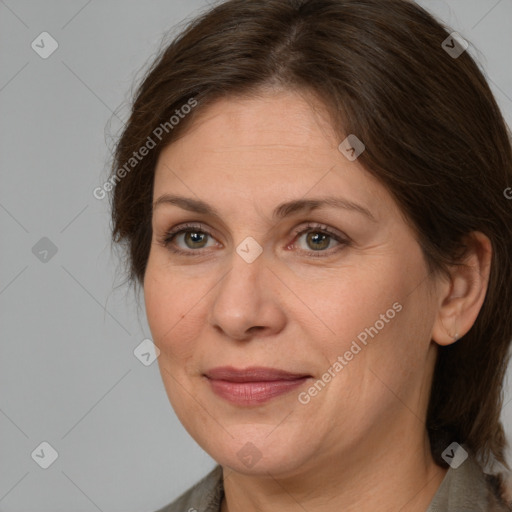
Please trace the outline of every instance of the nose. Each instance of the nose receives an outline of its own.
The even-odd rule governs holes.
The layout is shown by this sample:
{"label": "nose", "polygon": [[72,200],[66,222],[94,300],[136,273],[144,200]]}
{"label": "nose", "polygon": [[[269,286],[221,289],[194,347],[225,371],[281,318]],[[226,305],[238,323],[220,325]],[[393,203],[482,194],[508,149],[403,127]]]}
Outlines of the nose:
{"label": "nose", "polygon": [[248,340],[254,337],[264,337],[278,334],[284,327],[286,323],[286,317],[283,305],[279,300],[279,287],[283,285],[274,275],[267,266],[263,254],[249,264],[234,251],[232,267],[213,290],[214,294],[209,317],[210,325],[225,336],[237,341]]}

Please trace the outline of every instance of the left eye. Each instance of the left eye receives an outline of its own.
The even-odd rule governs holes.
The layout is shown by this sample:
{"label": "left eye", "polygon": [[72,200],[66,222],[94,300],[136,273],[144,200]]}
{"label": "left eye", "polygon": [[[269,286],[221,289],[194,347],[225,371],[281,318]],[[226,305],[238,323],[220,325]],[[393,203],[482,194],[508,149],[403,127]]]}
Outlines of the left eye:
{"label": "left eye", "polygon": [[186,230],[182,230],[170,236],[166,241],[169,243],[176,239],[182,239],[185,244],[185,247],[189,249],[202,249],[208,246],[206,244],[208,238],[210,235],[204,231],[187,229]]}
{"label": "left eye", "polygon": [[331,234],[316,230],[309,230],[301,232],[297,238],[297,239],[301,239],[305,236],[304,240],[307,248],[300,248],[304,250],[322,251],[331,247],[331,242],[337,242]]}
{"label": "left eye", "polygon": [[309,256],[315,257],[328,256],[344,247],[348,246],[352,243],[349,238],[343,235],[333,232],[328,226],[318,225],[308,225],[300,229],[295,232],[295,238],[291,245],[295,245],[297,240],[303,240],[303,243],[299,244],[299,250]]}
{"label": "left eye", "polygon": [[[165,234],[161,241],[162,245],[172,251],[178,254],[189,255],[199,255],[203,249],[217,245],[217,243],[211,234],[197,226],[183,226],[180,228],[174,229]],[[323,253],[330,254],[333,246],[344,246],[349,245],[349,240],[335,233],[332,233],[327,226],[308,226],[300,230],[295,230],[293,242],[288,247],[295,246],[296,242],[303,240],[298,246],[299,251],[308,253],[312,256],[319,256]],[[212,242],[208,245],[209,238]]]}

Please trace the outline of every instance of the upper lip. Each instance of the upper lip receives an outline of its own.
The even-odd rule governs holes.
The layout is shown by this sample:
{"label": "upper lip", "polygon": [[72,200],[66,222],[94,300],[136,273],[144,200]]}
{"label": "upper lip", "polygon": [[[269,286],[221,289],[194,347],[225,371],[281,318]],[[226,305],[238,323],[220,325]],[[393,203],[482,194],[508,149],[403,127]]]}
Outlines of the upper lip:
{"label": "upper lip", "polygon": [[239,369],[229,366],[212,368],[205,373],[206,377],[216,380],[222,380],[234,382],[255,382],[270,381],[293,380],[310,376],[307,374],[290,372],[280,369],[265,367],[250,367],[243,369]]}

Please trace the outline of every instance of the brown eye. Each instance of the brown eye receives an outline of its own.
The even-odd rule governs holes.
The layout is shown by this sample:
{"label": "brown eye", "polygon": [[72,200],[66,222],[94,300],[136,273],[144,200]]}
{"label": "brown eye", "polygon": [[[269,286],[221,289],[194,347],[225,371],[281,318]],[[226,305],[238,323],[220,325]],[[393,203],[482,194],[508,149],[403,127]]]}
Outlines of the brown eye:
{"label": "brown eye", "polygon": [[[189,256],[198,256],[206,254],[203,250],[216,246],[223,245],[217,243],[211,234],[204,230],[200,226],[190,225],[182,225],[169,230],[160,241],[162,245],[174,253]],[[331,232],[327,226],[309,225],[301,230],[297,230],[294,241],[291,245],[296,246],[298,250],[308,255],[317,257],[330,255],[338,249],[350,245],[350,240],[337,233]]]}
{"label": "brown eye", "polygon": [[196,249],[203,248],[207,239],[209,235],[206,233],[198,231],[187,231],[182,233],[184,235],[183,239],[187,247],[191,249]]}
{"label": "brown eye", "polygon": [[323,250],[328,248],[332,238],[331,236],[323,233],[313,231],[308,233],[306,237],[306,242],[309,248],[313,250]]}
{"label": "brown eye", "polygon": [[177,254],[189,255],[192,256],[204,254],[202,250],[216,245],[216,241],[211,234],[204,230],[198,225],[180,225],[166,232],[160,240],[160,242],[164,247]]}
{"label": "brown eye", "polygon": [[297,247],[300,252],[306,253],[306,255],[314,257],[329,256],[340,249],[350,245],[350,239],[336,232],[332,232],[328,226],[310,224],[302,228],[297,229],[295,233],[295,238],[292,245]]}

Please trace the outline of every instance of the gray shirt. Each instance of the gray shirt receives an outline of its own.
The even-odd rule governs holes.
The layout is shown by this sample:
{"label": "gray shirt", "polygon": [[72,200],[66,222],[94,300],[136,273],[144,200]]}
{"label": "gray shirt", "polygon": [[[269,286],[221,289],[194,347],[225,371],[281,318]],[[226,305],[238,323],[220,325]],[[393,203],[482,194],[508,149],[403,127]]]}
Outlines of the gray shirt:
{"label": "gray shirt", "polygon": [[[496,481],[490,476],[485,474],[473,459],[469,458],[457,469],[449,468],[439,488],[429,506],[425,512],[510,512],[512,508],[507,506],[500,499]],[[221,465],[217,465],[212,471],[173,502],[156,512],[220,512],[220,506],[224,494]]]}

